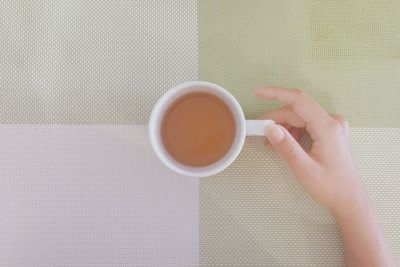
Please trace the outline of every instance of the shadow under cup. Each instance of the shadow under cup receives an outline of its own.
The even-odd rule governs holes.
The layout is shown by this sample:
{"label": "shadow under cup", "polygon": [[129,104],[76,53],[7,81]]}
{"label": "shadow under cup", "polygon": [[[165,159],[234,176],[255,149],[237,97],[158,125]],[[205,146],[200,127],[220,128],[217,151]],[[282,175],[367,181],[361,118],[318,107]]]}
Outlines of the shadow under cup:
{"label": "shadow under cup", "polygon": [[[149,135],[151,144],[157,156],[167,167],[176,172],[184,175],[196,177],[203,177],[213,175],[223,170],[233,162],[239,154],[243,146],[246,134],[245,118],[241,107],[235,98],[225,89],[215,84],[201,81],[193,81],[184,83],[170,89],[160,98],[154,107],[149,122]],[[205,93],[214,95],[224,102],[230,110],[233,116],[235,124],[235,135],[231,146],[227,153],[221,158],[215,162],[209,165],[196,167],[183,164],[170,155],[165,146],[162,139],[162,124],[164,116],[170,107],[179,99],[184,96],[193,93]]]}

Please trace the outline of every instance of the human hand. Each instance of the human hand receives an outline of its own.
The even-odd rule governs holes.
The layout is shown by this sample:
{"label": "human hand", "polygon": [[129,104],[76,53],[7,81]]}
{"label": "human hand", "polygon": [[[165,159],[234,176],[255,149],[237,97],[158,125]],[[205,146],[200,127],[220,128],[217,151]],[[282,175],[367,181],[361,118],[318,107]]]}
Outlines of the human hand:
{"label": "human hand", "polygon": [[[272,147],[280,153],[283,158],[287,160],[290,168],[301,182],[306,190],[317,200],[333,211],[342,210],[352,203],[359,203],[366,200],[358,169],[353,159],[347,133],[348,124],[343,118],[337,115],[330,115],[315,101],[302,91],[295,89],[273,88],[258,88],[255,93],[258,97],[282,102],[287,105],[272,112],[261,115],[259,119],[272,119],[278,124],[269,128],[267,132],[267,137]],[[305,132],[309,132],[312,142],[311,151],[307,152],[302,148],[298,142]]]}

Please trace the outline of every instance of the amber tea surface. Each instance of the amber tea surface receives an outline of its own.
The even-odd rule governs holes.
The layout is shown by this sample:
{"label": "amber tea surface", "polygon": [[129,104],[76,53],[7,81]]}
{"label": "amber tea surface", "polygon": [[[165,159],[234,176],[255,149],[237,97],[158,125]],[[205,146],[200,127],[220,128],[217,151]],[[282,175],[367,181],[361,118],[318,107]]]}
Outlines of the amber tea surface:
{"label": "amber tea surface", "polygon": [[208,93],[198,92],[190,93],[179,98],[169,107],[162,120],[161,135],[164,146],[170,155],[177,161],[185,165],[197,167],[210,165],[223,157],[230,149],[233,143],[235,136],[235,119],[228,105],[222,100],[216,96]]}

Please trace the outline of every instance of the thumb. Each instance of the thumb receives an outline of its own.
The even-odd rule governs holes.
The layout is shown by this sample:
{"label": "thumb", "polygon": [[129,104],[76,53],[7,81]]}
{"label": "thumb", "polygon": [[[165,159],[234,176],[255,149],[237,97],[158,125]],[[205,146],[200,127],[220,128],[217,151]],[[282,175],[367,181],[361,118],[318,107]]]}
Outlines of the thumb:
{"label": "thumb", "polygon": [[297,174],[302,174],[306,173],[312,165],[313,161],[300,145],[291,135],[285,128],[279,125],[271,125],[267,130],[267,137],[272,146],[288,163],[290,168]]}

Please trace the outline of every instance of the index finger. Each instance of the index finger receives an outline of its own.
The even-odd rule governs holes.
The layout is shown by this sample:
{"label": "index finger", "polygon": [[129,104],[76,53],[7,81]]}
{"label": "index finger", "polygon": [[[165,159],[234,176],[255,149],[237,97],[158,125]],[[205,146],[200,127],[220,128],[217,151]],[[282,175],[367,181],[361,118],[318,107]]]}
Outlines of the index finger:
{"label": "index finger", "polygon": [[291,89],[283,88],[274,87],[270,88],[258,88],[255,92],[256,96],[266,99],[275,100],[282,102],[291,106],[293,110],[300,118],[304,120],[305,124],[312,128],[316,133],[324,133],[327,125],[331,119],[327,112],[313,99],[307,95],[303,91],[296,89]]}

